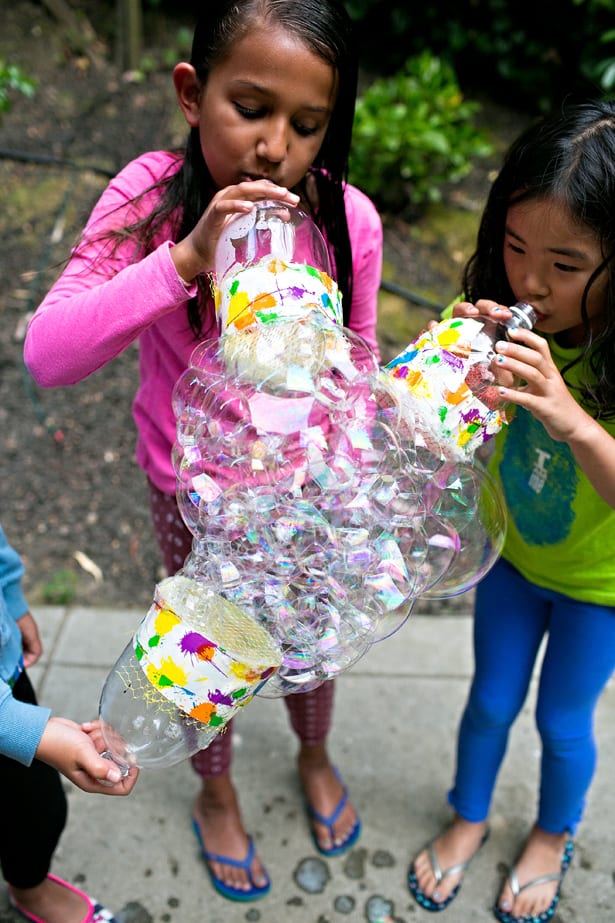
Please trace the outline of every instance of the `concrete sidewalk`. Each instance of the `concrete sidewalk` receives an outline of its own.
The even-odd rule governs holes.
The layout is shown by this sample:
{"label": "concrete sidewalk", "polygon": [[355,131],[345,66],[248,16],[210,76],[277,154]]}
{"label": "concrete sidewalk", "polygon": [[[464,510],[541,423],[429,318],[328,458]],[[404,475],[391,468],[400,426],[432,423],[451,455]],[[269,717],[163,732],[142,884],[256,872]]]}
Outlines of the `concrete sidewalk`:
{"label": "concrete sidewalk", "polygon": [[[188,762],[160,771],[144,770],[132,795],[125,799],[86,795],[66,782],[70,808],[69,821],[54,862],[53,871],[95,895],[116,913],[118,923],[234,923],[336,923],[344,920],[374,923],[408,923],[432,918],[415,904],[406,887],[406,869],[415,852],[445,824],[449,816],[445,796],[453,771],[455,731],[471,674],[471,618],[470,614],[414,615],[392,639],[379,643],[339,681],[331,751],[362,817],[363,833],[357,847],[347,855],[325,861],[313,848],[294,767],[296,745],[281,700],[255,699],[236,720],[234,779],[241,794],[244,817],[273,880],[271,893],[258,903],[240,904],[226,901],[212,890],[190,826],[191,803],[199,785]],[[59,714],[81,720],[95,716],[103,682],[144,612],[77,608],[37,608],[46,654],[31,673],[41,700]],[[458,898],[445,913],[446,923],[480,923],[494,920],[490,910],[508,863],[515,859],[533,819],[536,800],[539,748],[532,717],[533,694],[515,728],[493,802],[492,835],[474,862]],[[601,757],[583,824],[577,836],[577,850],[553,923],[612,923],[615,919],[615,800],[613,766],[615,762],[615,685],[611,683],[600,704],[596,722]],[[23,919],[9,910],[5,891],[0,883],[0,923]]]}

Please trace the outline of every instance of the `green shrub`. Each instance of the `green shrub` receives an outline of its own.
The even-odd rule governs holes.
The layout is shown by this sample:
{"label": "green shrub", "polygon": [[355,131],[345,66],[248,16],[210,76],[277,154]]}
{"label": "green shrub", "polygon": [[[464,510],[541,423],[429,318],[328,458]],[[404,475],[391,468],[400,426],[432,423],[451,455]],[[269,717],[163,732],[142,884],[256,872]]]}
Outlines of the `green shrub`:
{"label": "green shrub", "polygon": [[349,179],[364,191],[383,209],[403,212],[408,206],[418,208],[441,198],[442,183],[457,181],[469,172],[474,158],[489,155],[493,148],[473,123],[473,117],[480,107],[477,103],[465,100],[459,88],[454,71],[447,63],[427,51],[418,56],[408,59],[403,70],[390,77],[376,79],[357,100],[349,173]]}
{"label": "green shrub", "polygon": [[31,97],[34,93],[36,85],[34,81],[25,75],[16,65],[7,64],[0,59],[0,113],[8,111],[11,105],[11,101],[9,97],[9,90],[15,90],[27,96]]}
{"label": "green shrub", "polygon": [[594,57],[587,61],[582,62],[582,69],[587,78],[599,86],[606,98],[615,99],[615,28],[600,36],[599,42],[600,46],[607,46],[607,51],[594,51]]}
{"label": "green shrub", "polygon": [[355,22],[363,66],[381,75],[390,74],[401,67],[405,59],[427,48],[450,62],[462,87],[471,95],[484,95],[535,115],[558,105],[565,96],[598,96],[615,93],[615,43],[614,32],[615,0],[544,0],[540,3],[517,0],[441,0],[437,3],[410,3],[406,0],[344,0]]}

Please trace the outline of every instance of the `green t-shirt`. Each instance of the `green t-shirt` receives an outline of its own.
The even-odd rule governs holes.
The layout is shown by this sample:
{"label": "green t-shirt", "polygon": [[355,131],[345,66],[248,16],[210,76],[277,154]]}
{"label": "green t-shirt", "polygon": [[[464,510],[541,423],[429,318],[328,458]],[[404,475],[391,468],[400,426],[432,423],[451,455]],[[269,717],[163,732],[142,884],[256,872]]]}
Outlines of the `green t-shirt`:
{"label": "green t-shirt", "polygon": [[[523,408],[513,406],[510,415],[512,421],[495,436],[495,451],[489,462],[489,468],[502,489],[509,516],[509,522],[503,554],[527,579],[540,586],[558,591],[577,600],[615,606],[615,510],[602,500],[577,464],[567,444],[553,440],[542,424]],[[547,337],[554,360],[559,370],[580,353],[577,349],[562,349],[551,337]],[[574,385],[582,372],[578,365],[565,378]],[[600,424],[611,436],[615,436],[615,421]]]}

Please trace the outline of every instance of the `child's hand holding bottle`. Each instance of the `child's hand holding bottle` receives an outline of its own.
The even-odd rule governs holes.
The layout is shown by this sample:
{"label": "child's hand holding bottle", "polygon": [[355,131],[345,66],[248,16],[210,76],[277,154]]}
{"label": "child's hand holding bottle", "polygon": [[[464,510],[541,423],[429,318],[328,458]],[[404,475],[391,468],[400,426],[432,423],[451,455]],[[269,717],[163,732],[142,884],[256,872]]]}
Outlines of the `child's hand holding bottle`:
{"label": "child's hand holding bottle", "polygon": [[36,752],[36,758],[52,766],[85,792],[112,795],[128,795],[136,783],[138,772],[137,768],[131,768],[129,774],[123,775],[116,765],[101,756],[104,744],[99,728],[100,721],[88,722],[80,725],[71,720],[60,717],[51,717],[44,730]]}
{"label": "child's hand holding bottle", "polygon": [[180,277],[187,283],[191,283],[198,275],[212,271],[215,264],[215,253],[218,240],[228,221],[239,213],[246,214],[250,212],[256,202],[269,199],[295,206],[299,203],[299,196],[267,180],[254,180],[223,188],[215,194],[195,227],[186,237],[171,248],[171,256]]}

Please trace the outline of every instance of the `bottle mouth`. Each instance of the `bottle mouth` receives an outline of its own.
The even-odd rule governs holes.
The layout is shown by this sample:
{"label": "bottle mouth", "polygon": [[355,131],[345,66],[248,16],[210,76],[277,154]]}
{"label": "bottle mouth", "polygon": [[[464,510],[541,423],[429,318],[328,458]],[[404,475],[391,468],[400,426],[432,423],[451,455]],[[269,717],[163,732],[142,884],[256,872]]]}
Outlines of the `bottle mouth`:
{"label": "bottle mouth", "polygon": [[509,308],[513,316],[515,322],[515,326],[531,329],[538,322],[538,314],[532,305],[526,302],[517,302]]}

